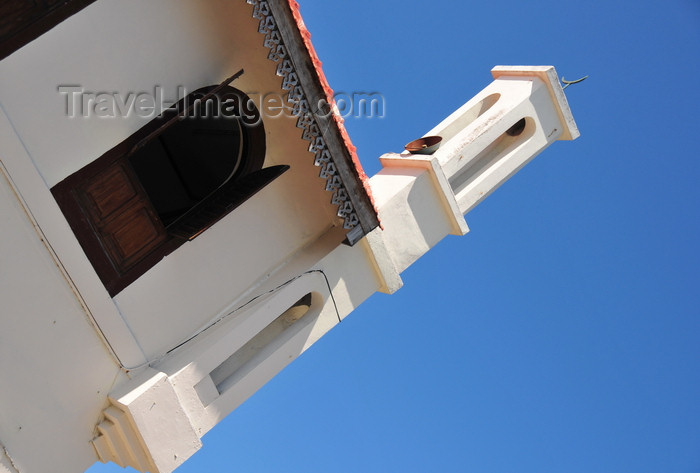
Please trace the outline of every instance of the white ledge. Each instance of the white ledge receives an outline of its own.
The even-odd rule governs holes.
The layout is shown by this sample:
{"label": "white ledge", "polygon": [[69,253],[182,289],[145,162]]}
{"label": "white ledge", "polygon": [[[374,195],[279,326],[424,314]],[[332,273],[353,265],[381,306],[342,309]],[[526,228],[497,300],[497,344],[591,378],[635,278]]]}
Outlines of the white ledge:
{"label": "white ledge", "polygon": [[557,113],[564,128],[559,140],[573,140],[579,137],[580,133],[576,124],[558,76],[554,66],[496,66],[491,70],[492,76],[496,79],[503,77],[536,77],[542,80],[546,84],[554,104],[556,105]]}

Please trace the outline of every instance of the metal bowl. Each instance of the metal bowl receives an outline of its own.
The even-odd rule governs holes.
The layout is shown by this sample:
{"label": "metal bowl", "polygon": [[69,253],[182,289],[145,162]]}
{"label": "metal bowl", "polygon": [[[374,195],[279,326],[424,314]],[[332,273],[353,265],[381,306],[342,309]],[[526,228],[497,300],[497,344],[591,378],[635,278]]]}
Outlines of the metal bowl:
{"label": "metal bowl", "polygon": [[427,154],[425,155],[433,154],[440,146],[443,137],[437,136],[427,136],[413,141],[405,145],[406,150],[413,154]]}

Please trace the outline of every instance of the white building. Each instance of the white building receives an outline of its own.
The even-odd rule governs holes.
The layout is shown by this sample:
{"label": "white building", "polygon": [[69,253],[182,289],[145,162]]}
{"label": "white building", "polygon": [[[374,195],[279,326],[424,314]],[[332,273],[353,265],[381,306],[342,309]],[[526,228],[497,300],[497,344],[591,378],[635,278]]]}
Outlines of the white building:
{"label": "white building", "polygon": [[464,215],[554,140],[577,138],[578,131],[553,67],[495,67],[491,84],[425,135],[442,137],[441,147],[381,156],[383,170],[367,180],[339,116],[333,112],[332,96],[294,0],[212,0],[164,1],[71,0],[30,7],[25,2],[5,1],[0,22],[0,285],[2,331],[0,341],[0,472],[31,473],[83,471],[96,461],[110,461],[142,471],[171,472],[201,447],[202,436],[375,291],[392,293],[402,286],[400,273],[445,236],[469,232]]}

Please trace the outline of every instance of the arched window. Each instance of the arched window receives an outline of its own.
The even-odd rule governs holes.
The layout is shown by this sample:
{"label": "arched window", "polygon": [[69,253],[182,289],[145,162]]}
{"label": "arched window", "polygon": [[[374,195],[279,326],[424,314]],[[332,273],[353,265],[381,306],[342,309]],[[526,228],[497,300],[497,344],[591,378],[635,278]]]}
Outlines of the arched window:
{"label": "arched window", "polygon": [[249,184],[268,180],[271,174],[283,170],[278,168],[261,171],[265,156],[265,133],[259,112],[246,95],[229,85],[213,92],[214,87],[199,89],[186,98],[179,116],[164,127],[138,144],[128,157],[129,161],[160,219],[170,234],[188,239],[194,237],[227,213],[226,208],[239,202]]}
{"label": "arched window", "polygon": [[263,167],[265,156],[265,130],[259,113],[245,93],[226,85],[198,89],[98,159],[55,186],[52,191],[79,241],[108,290],[113,296],[184,242],[195,238],[289,168],[285,166]]}

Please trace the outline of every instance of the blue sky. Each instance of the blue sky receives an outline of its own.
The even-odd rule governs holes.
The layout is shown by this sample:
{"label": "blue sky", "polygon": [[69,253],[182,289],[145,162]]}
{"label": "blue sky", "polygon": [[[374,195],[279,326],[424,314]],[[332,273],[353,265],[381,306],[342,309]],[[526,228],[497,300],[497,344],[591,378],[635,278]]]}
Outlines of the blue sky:
{"label": "blue sky", "polygon": [[[337,91],[380,91],[387,101],[384,119],[350,119],[346,124],[368,174],[378,171],[378,156],[419,137],[491,82],[490,69],[497,64],[553,65],[569,80],[589,74],[589,79],[567,89],[567,96],[582,135],[577,141],[555,143],[466,217],[472,231],[465,237],[450,236],[403,274],[404,287],[392,297],[378,293],[202,439],[205,447],[179,469],[180,473],[279,472],[700,473],[700,249],[700,153],[697,148],[700,125],[700,4],[697,0],[580,2],[495,0],[487,2],[369,0],[341,1],[301,0],[301,10],[332,87]],[[91,473],[121,471],[116,465],[92,467]]]}

